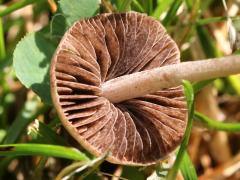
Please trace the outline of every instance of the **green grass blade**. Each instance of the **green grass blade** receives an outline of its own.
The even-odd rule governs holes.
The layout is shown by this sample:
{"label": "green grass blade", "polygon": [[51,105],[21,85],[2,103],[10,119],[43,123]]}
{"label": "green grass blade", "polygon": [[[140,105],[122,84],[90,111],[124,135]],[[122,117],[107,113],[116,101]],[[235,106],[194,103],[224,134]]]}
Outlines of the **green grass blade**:
{"label": "green grass blade", "polygon": [[127,11],[130,6],[132,2],[132,0],[123,0],[119,8],[120,13],[121,12],[123,12]]}
{"label": "green grass blade", "polygon": [[210,80],[206,80],[194,83],[193,84],[194,93],[196,94],[197,93],[205,87],[213,82],[215,79],[208,79]]}
{"label": "green grass blade", "polygon": [[116,6],[117,9],[119,9],[121,5],[122,1],[123,0],[112,0],[110,1],[113,6]]}
{"label": "green grass blade", "polygon": [[77,174],[79,177],[79,179],[86,179],[86,177],[94,172],[99,167],[101,163],[103,163],[108,155],[108,153],[105,153],[100,156],[90,161],[83,163],[85,164],[79,163],[75,163],[63,169],[57,176],[56,180],[64,180],[69,179],[75,174]]}
{"label": "green grass blade", "polygon": [[163,25],[167,26],[171,24],[171,22],[175,19],[177,11],[182,3],[184,1],[182,0],[176,0],[172,5],[163,21]]}
{"label": "green grass blade", "polygon": [[[205,54],[207,58],[218,57],[219,57],[223,54],[220,51],[219,52],[214,41],[210,35],[208,31],[201,26],[196,26],[196,28],[200,43]],[[238,76],[233,76],[235,75],[224,78],[228,81],[228,82],[230,86],[234,91],[237,95],[240,95],[240,87],[239,83],[240,81]]]}
{"label": "green grass blade", "polygon": [[133,0],[132,3],[131,8],[132,6],[132,9],[137,11],[138,12],[144,13],[145,12],[143,7],[142,6],[137,0]]}
{"label": "green grass blade", "polygon": [[2,18],[0,18],[0,60],[1,62],[4,58],[5,60],[6,54],[5,44],[4,35],[4,30],[3,25]]}
{"label": "green grass blade", "polygon": [[236,94],[240,96],[240,77],[237,75],[232,75],[227,77],[227,82],[228,80],[229,84]]}
{"label": "green grass blade", "polygon": [[240,123],[230,123],[222,122],[215,120],[212,119],[200,113],[195,111],[194,114],[194,118],[198,121],[202,123],[206,128],[211,129],[224,131],[231,132],[240,132]]}
{"label": "green grass blade", "polygon": [[185,150],[182,161],[180,165],[180,169],[184,178],[184,180],[196,180],[198,179],[197,176],[194,165],[193,165],[191,160],[190,157],[189,157],[187,152]]}
{"label": "green grass blade", "polygon": [[152,14],[152,16],[157,17],[155,18],[159,18],[162,13],[167,9],[168,9],[170,5],[175,1],[173,0],[159,0],[158,3],[157,7],[156,8]]}
{"label": "green grass blade", "polygon": [[147,11],[146,11],[148,15],[151,15],[153,10],[153,0],[147,0],[149,1],[144,1],[146,5],[145,4],[146,8]]}
{"label": "green grass blade", "polygon": [[181,145],[176,158],[175,162],[173,166],[170,170],[167,175],[167,180],[171,180],[176,179],[176,176],[181,163],[184,156],[185,150],[186,152],[188,142],[190,137],[192,124],[194,108],[194,93],[193,88],[190,82],[188,81],[183,80],[184,91],[187,102],[188,110],[188,121],[185,133],[184,138]]}
{"label": "green grass blade", "polygon": [[11,13],[12,12],[24,7],[30,4],[37,2],[44,1],[42,0],[21,0],[13,4],[5,9],[1,11],[0,12],[0,17],[5,16]]}
{"label": "green grass blade", "polygon": [[189,11],[191,11],[191,10],[193,6],[193,1],[191,0],[185,0],[186,5]]}
{"label": "green grass blade", "polygon": [[224,21],[228,20],[227,19],[227,17],[225,16],[221,16],[219,17],[215,17],[200,19],[198,19],[196,23],[198,25],[204,25],[212,23],[216,23]]}
{"label": "green grass blade", "polygon": [[189,117],[187,118],[191,119],[193,116],[193,111],[192,111],[194,107],[193,108],[194,97],[193,88],[190,82],[185,80],[183,80],[184,92],[184,93],[186,97],[188,109],[188,113]]}
{"label": "green grass blade", "polygon": [[5,145],[0,145],[0,156],[37,156],[35,155],[42,156],[48,156],[57,157],[75,160],[84,161],[89,160],[89,158],[83,153],[74,148],[67,147],[63,146],[54,145],[40,144],[9,144]]}
{"label": "green grass blade", "polygon": [[67,166],[63,169],[62,169],[58,175],[56,176],[55,180],[62,180],[63,178],[63,177],[67,176],[71,173],[78,168],[83,166],[86,165],[86,162],[75,162]]}
{"label": "green grass blade", "polygon": [[3,142],[4,144],[8,144],[15,143],[20,137],[27,125],[40,115],[48,109],[48,106],[44,106],[38,110],[37,111],[38,101],[32,100],[34,101],[27,101],[22,109],[16,118],[13,123],[8,130]]}
{"label": "green grass blade", "polygon": [[144,180],[145,178],[144,179],[144,175],[143,171],[138,170],[136,167],[127,166],[123,166],[123,171],[121,177],[131,180],[131,179]]}
{"label": "green grass blade", "polygon": [[204,12],[208,10],[209,10],[210,6],[214,1],[215,0],[203,0],[205,1],[201,1],[201,11]]}
{"label": "green grass blade", "polygon": [[47,125],[41,122],[37,121],[35,121],[35,123],[31,128],[28,133],[31,135],[32,139],[31,143],[35,143],[42,144],[42,143],[47,144],[52,144],[61,145],[65,146],[68,145],[65,139],[64,139],[60,136],[53,130]]}
{"label": "green grass blade", "polygon": [[13,156],[7,156],[9,157],[1,158],[0,163],[0,179],[3,179],[3,176],[6,172],[6,170],[9,164],[15,157]]}
{"label": "green grass blade", "polygon": [[208,59],[209,58],[216,57],[220,56],[220,55],[215,45],[215,43],[211,36],[210,35],[208,31],[201,26],[196,26],[197,35],[198,35],[201,46],[204,52]]}

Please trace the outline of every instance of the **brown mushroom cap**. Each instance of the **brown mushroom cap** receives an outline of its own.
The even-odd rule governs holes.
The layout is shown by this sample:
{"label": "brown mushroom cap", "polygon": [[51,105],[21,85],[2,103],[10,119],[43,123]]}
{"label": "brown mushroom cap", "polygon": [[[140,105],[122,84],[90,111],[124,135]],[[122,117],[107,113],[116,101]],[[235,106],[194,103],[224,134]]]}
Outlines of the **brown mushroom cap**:
{"label": "brown mushroom cap", "polygon": [[72,136],[84,147],[96,156],[98,156],[107,151],[111,151],[108,160],[113,163],[133,165],[147,165],[155,163],[162,159],[176,148],[180,144],[183,137],[187,121],[187,113],[186,104],[182,88],[181,86],[161,90],[156,93],[114,104],[104,97],[101,96],[101,85],[106,81],[123,75],[176,63],[179,63],[179,51],[175,43],[167,34],[163,26],[156,20],[143,14],[132,12],[127,13],[115,14],[102,14],[91,18],[78,21],[68,30],[61,41],[52,61],[51,72],[51,87],[53,101],[62,122],[65,127]]}

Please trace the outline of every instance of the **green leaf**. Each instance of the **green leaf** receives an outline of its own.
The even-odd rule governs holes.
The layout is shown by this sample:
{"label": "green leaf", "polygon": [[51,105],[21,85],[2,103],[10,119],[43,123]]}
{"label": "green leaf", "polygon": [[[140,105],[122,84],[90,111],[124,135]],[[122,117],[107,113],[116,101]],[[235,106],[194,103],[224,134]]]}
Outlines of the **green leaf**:
{"label": "green leaf", "polygon": [[60,12],[66,17],[66,21],[69,26],[73,24],[76,21],[84,17],[90,17],[98,13],[99,7],[99,0],[70,0],[72,1],[66,0],[60,0],[59,2],[60,8]]}
{"label": "green leaf", "polygon": [[188,121],[185,133],[184,138],[182,142],[176,158],[175,162],[173,166],[170,170],[167,175],[167,180],[171,180],[176,179],[176,176],[181,163],[184,156],[185,151],[186,153],[188,142],[190,137],[192,124],[194,108],[194,93],[193,88],[190,82],[188,81],[183,80],[184,91],[187,102],[188,112]]}
{"label": "green leaf", "polygon": [[182,161],[180,165],[180,168],[184,178],[184,180],[196,180],[198,179],[197,176],[194,165],[193,165],[191,160],[190,157],[189,157],[187,152],[185,150],[185,153],[184,153]]}
{"label": "green leaf", "polygon": [[75,160],[84,161],[89,160],[89,158],[83,153],[74,148],[67,147],[54,145],[38,144],[9,144],[7,145],[0,145],[0,156],[37,156],[35,155],[44,156],[50,156],[63,158]]}
{"label": "green leaf", "polygon": [[32,33],[25,36],[18,44],[14,52],[13,59],[13,64],[16,74],[19,79],[27,88],[31,88],[35,93],[39,95],[44,102],[51,104],[49,72],[51,58],[56,48],[55,45],[40,32]]}
{"label": "green leaf", "polygon": [[50,26],[51,35],[55,37],[59,37],[61,38],[70,26],[76,21],[83,18],[93,16],[97,14],[99,10],[99,1],[97,0],[87,0],[89,1],[83,0],[71,0],[71,3],[69,3],[69,0],[60,0],[59,3],[59,8],[57,14],[54,15],[51,21]]}
{"label": "green leaf", "polygon": [[218,130],[230,132],[240,132],[240,123],[231,123],[221,122],[210,118],[200,113],[195,111],[194,114],[194,118],[198,121],[200,121],[203,125],[209,129],[213,129]]}
{"label": "green leaf", "polygon": [[59,14],[55,14],[52,18],[50,24],[50,32],[52,36],[61,38],[67,30],[68,27],[65,16],[61,13],[57,13]]}

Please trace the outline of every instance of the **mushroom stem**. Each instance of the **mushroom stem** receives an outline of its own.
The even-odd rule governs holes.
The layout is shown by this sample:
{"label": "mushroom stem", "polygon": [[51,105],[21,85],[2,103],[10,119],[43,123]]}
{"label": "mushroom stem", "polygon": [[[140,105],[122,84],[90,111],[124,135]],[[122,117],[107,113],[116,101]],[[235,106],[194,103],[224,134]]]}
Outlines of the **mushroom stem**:
{"label": "mushroom stem", "polygon": [[174,87],[182,84],[182,80],[188,80],[194,82],[215,78],[227,76],[233,74],[240,73],[240,56],[236,55],[226,57],[210,59],[197,61],[185,62],[177,64],[165,66],[160,67],[149,70],[134,73],[129,75],[125,75],[105,82],[102,86],[102,95],[111,101],[111,102],[116,103],[126,100],[142,96],[150,93],[154,93],[160,89]]}

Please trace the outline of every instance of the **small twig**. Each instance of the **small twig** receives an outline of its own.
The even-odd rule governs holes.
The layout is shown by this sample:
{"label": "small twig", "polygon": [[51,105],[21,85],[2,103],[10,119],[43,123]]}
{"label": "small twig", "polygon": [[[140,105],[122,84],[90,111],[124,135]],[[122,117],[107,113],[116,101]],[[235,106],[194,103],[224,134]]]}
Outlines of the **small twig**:
{"label": "small twig", "polygon": [[181,85],[182,80],[186,80],[194,82],[226,76],[234,74],[240,73],[240,56],[236,55],[235,56],[231,56],[219,58],[204,60],[197,61],[185,62],[178,64],[170,65],[157,68],[145,71],[139,72],[113,79],[107,82],[102,85],[102,95],[114,103],[117,103],[125,100],[134,98],[142,96],[151,93],[153,93],[161,89],[173,87]]}

